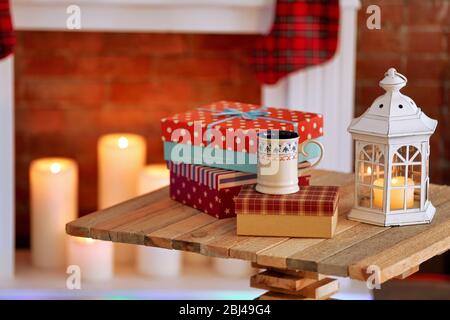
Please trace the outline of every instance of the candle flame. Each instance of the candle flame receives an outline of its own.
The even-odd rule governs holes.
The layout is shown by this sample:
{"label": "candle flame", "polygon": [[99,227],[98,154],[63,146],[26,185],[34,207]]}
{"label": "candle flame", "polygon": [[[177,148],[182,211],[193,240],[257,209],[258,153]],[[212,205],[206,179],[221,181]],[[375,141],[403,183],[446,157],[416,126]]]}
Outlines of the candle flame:
{"label": "candle flame", "polygon": [[61,170],[61,164],[60,164],[56,162],[51,164],[50,169],[51,173],[56,174],[58,174]]}
{"label": "candle flame", "polygon": [[127,138],[123,136],[118,139],[118,147],[121,149],[125,149],[129,146],[129,142]]}

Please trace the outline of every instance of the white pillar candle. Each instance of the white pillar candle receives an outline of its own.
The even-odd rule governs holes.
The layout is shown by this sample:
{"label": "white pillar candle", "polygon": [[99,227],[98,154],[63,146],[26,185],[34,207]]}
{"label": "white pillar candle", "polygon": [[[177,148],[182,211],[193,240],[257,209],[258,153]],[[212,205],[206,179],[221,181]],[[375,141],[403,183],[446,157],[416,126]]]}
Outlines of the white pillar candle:
{"label": "white pillar candle", "polygon": [[113,248],[110,242],[94,240],[89,238],[69,237],[68,244],[68,266],[74,265],[79,267],[81,272],[81,281],[93,282],[94,281],[103,281],[111,279],[113,274]]}
{"label": "white pillar candle", "polygon": [[76,163],[72,160],[63,158],[44,158],[35,160],[31,163],[30,170],[31,224],[31,239],[32,261],[35,266],[47,268],[56,268],[65,266],[65,249],[66,243],[65,224],[77,218],[78,176],[78,171]]}
{"label": "white pillar candle", "polygon": [[[98,202],[100,209],[112,206],[118,203],[125,201],[138,195],[138,180],[139,174],[145,163],[146,155],[146,146],[145,139],[140,135],[128,134],[108,134],[100,137],[98,144],[99,196]],[[115,249],[115,260],[120,264],[129,264],[134,260],[135,250],[134,246],[126,244],[116,244]]]}
{"label": "white pillar candle", "polygon": [[140,173],[139,178],[138,192],[140,195],[143,194],[148,193],[169,185],[170,181],[170,172],[167,168],[166,164],[152,164],[154,165],[149,165],[143,168]]}
{"label": "white pillar candle", "polygon": [[100,209],[112,206],[118,203],[125,201],[138,195],[138,179],[140,172],[145,165],[146,153],[146,148],[145,139],[141,136],[133,134],[109,134],[100,137],[98,144],[99,195],[99,205]]}
{"label": "white pillar candle", "polygon": [[[157,248],[142,246],[138,246],[137,265],[139,273],[148,276],[158,276],[165,277],[176,276],[180,273],[181,267],[181,254],[179,251]],[[150,165],[141,170],[138,188],[139,194],[143,194],[154,191],[165,186],[169,185],[170,173],[165,164],[157,164],[155,165]]]}
{"label": "white pillar candle", "polygon": [[214,270],[219,274],[226,277],[245,277],[251,274],[253,269],[250,262],[241,260],[226,258],[213,258],[213,264]]}

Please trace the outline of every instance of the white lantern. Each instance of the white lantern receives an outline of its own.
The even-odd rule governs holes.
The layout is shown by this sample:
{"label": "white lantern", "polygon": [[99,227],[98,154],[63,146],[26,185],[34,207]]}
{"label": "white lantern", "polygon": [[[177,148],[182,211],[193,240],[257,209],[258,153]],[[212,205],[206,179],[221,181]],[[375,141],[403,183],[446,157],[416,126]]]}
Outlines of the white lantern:
{"label": "white lantern", "polygon": [[429,140],[436,128],[438,122],[425,115],[412,99],[400,93],[400,89],[406,85],[407,81],[406,77],[398,73],[395,69],[390,68],[379,85],[387,92],[375,100],[371,107],[361,116],[353,120],[348,129],[355,141],[355,202],[348,219],[384,226],[411,225],[431,222],[436,210],[429,200]]}

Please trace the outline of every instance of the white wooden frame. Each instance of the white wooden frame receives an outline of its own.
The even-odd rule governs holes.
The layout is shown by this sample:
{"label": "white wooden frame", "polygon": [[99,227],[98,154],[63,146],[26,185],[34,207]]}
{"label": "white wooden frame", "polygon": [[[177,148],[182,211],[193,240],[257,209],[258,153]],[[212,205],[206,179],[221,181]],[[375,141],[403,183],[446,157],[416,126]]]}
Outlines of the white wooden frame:
{"label": "white wooden frame", "polygon": [[0,61],[0,178],[0,275],[0,279],[5,279],[12,278],[14,273],[14,246],[15,248],[14,231],[14,140],[14,120],[13,116],[14,104],[14,95],[13,86],[14,82],[13,65],[13,56]]}
{"label": "white wooden frame", "polygon": [[66,30],[67,7],[74,4],[79,6],[81,10],[82,31],[146,32],[151,32],[222,33],[265,33],[270,29],[273,19],[274,0],[136,0],[12,0],[15,24],[18,29],[35,30]]}

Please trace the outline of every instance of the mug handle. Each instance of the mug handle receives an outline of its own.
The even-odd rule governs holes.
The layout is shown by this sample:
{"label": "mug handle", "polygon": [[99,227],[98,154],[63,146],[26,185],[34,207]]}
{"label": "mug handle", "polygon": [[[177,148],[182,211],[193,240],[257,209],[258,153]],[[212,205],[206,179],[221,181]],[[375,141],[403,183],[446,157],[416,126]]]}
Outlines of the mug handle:
{"label": "mug handle", "polygon": [[[320,151],[320,156],[318,160],[315,163],[308,167],[303,169],[304,170],[308,170],[312,169],[318,165],[322,160],[324,156],[324,148],[323,144],[316,140],[306,140],[300,145],[299,152],[300,153],[304,156],[308,156],[308,154],[305,150],[306,145],[310,144],[308,143],[313,143],[317,145],[319,147]],[[299,171],[301,170],[300,168]]]}

